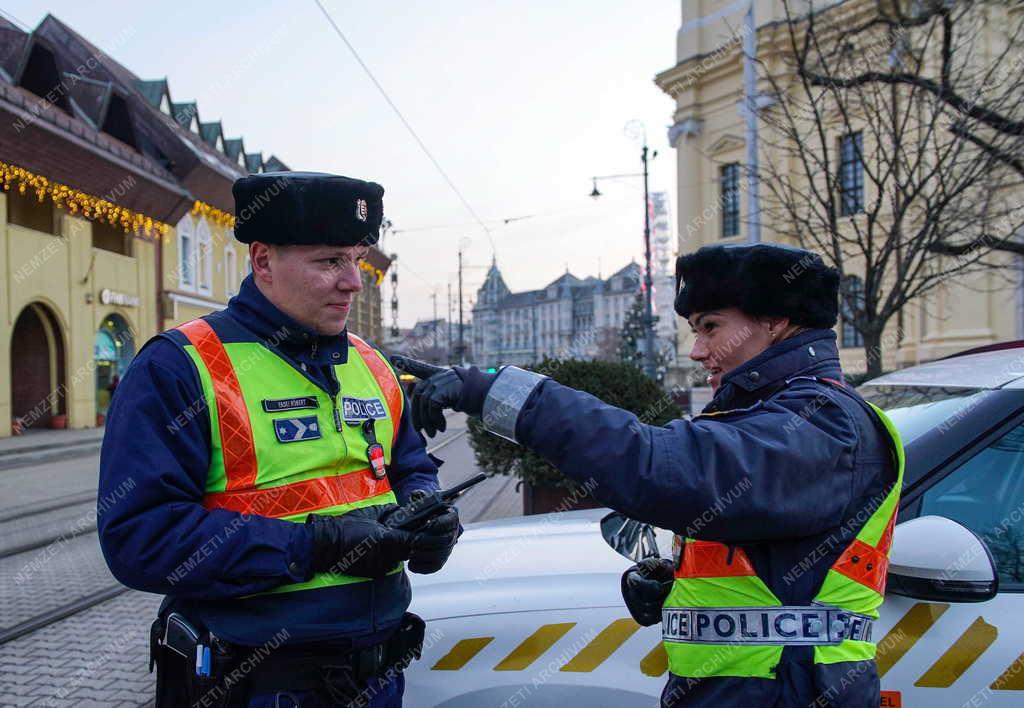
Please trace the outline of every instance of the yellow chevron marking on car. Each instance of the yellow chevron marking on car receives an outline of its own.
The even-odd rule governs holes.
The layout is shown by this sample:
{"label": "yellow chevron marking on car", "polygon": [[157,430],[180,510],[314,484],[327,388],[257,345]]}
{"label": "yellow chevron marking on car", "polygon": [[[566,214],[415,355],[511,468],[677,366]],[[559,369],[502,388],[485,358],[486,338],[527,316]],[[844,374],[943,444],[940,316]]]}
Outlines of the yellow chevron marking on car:
{"label": "yellow chevron marking on car", "polygon": [[994,690],[1024,690],[1024,654],[1022,654],[989,686]]}
{"label": "yellow chevron marking on car", "polygon": [[591,672],[607,659],[617,649],[641,627],[631,618],[623,618],[612,622],[559,670],[565,672]]}
{"label": "yellow chevron marking on car", "polygon": [[460,669],[493,641],[494,637],[479,637],[460,640],[449,652],[432,666],[432,670],[447,670],[454,671]]}
{"label": "yellow chevron marking on car", "polygon": [[915,686],[924,687],[946,688],[952,685],[984,652],[996,640],[998,633],[997,628],[986,622],[979,616],[975,621],[939,659],[915,682]]}
{"label": "yellow chevron marking on car", "polygon": [[549,649],[577,623],[574,622],[566,623],[550,624],[542,626],[519,645],[507,656],[493,668],[497,671],[517,671],[525,669]]}
{"label": "yellow chevron marking on car", "polygon": [[877,667],[879,677],[883,677],[917,642],[921,637],[945,612],[950,606],[945,603],[915,603],[908,611],[877,644]]}
{"label": "yellow chevron marking on car", "polygon": [[646,676],[659,677],[667,671],[668,667],[668,657],[663,645],[660,641],[640,662],[640,669]]}

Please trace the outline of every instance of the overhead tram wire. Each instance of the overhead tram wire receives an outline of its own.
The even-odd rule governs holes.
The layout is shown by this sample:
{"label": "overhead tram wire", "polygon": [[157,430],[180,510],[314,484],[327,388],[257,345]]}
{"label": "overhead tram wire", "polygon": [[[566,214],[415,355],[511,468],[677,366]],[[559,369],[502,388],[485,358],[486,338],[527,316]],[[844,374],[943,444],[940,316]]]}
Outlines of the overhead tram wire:
{"label": "overhead tram wire", "polygon": [[370,69],[330,15],[320,0],[313,0],[316,4],[339,37],[349,49],[351,53],[422,150],[452,190],[475,221],[486,234],[491,247],[492,252],[496,252],[491,232],[443,168],[382,86]]}

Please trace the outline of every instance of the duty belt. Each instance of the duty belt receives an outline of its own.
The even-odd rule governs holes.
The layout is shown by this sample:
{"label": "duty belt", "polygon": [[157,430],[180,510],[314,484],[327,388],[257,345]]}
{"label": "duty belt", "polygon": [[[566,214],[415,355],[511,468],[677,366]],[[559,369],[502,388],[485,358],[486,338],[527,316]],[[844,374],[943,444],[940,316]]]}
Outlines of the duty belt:
{"label": "duty belt", "polygon": [[870,641],[874,620],[870,617],[829,606],[813,605],[809,606],[785,606],[765,608],[733,607],[693,607],[687,608],[667,607],[662,609],[663,640],[671,642],[758,645],[795,645],[800,646],[837,645],[846,640]]}

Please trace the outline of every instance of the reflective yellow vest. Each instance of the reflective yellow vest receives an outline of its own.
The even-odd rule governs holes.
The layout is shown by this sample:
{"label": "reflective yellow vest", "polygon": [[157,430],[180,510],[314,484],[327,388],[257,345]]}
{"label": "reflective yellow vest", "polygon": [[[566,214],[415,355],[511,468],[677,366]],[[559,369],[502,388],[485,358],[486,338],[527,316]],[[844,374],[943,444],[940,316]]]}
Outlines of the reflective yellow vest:
{"label": "reflective yellow vest", "polygon": [[[403,397],[396,375],[382,355],[354,334],[348,334],[349,349],[346,363],[332,367],[344,391],[333,397],[260,341],[224,342],[206,319],[200,318],[176,327],[189,342],[183,347],[197,367],[210,418],[211,452],[203,503],[208,510],[221,509],[303,523],[309,513],[340,515],[354,508],[396,502],[383,466],[389,464],[402,413]],[[360,577],[321,572],[307,582],[287,584],[266,592],[277,593],[368,581]],[[363,423],[373,419],[372,430],[378,446],[372,449]],[[382,454],[384,465],[371,461]]]}
{"label": "reflective yellow vest", "polygon": [[870,633],[883,600],[893,531],[901,491],[904,467],[904,452],[897,429],[881,410],[869,403],[892,439],[897,475],[895,483],[830,569],[810,606],[785,607],[759,576],[742,548],[676,536],[674,540],[678,560],[674,583],[663,607],[663,640],[671,673],[681,677],[756,677],[772,679],[785,645],[812,645],[816,665],[874,659],[876,648]]}

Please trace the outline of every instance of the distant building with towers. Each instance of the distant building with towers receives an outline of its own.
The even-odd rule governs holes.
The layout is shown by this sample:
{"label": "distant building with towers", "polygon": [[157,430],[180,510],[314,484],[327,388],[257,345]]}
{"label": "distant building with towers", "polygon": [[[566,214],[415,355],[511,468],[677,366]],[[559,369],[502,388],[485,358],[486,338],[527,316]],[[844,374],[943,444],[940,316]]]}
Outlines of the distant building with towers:
{"label": "distant building with towers", "polygon": [[611,359],[615,357],[619,335],[626,315],[641,287],[641,267],[633,261],[606,279],[591,276],[581,279],[567,272],[540,289],[515,293],[508,288],[494,260],[477,295],[473,311],[472,339],[475,365],[496,366],[504,364],[526,365],[551,358]]}

